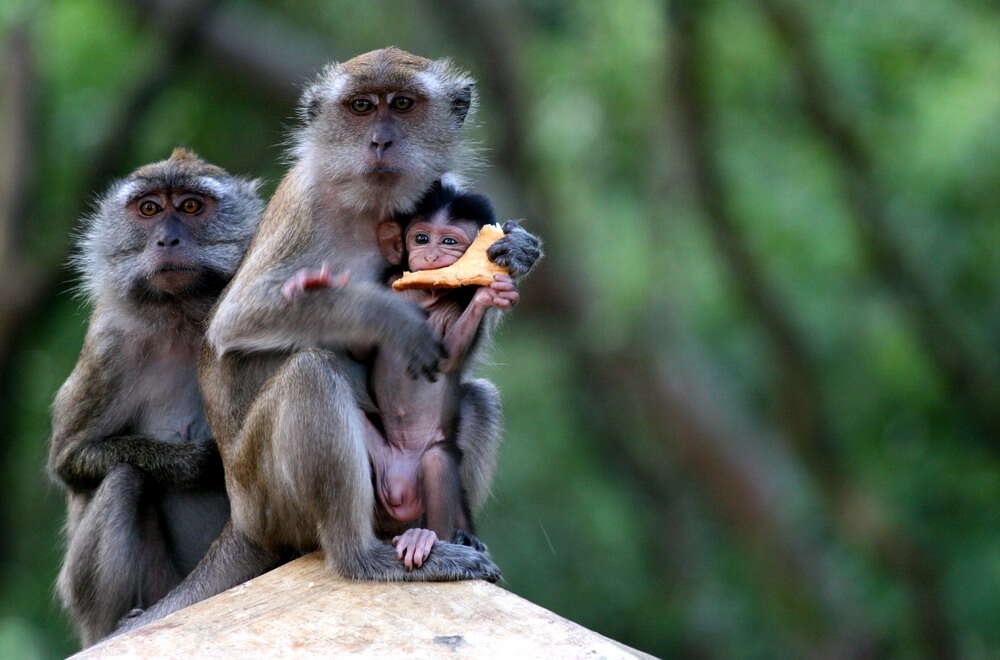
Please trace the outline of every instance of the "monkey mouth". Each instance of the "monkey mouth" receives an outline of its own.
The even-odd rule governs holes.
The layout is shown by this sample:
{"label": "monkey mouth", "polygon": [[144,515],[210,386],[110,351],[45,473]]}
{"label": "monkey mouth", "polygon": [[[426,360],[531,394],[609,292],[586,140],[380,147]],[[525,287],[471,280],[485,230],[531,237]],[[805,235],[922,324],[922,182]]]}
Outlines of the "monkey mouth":
{"label": "monkey mouth", "polygon": [[198,268],[191,266],[176,264],[164,264],[155,269],[150,276],[150,282],[155,288],[167,293],[176,294],[185,290],[198,280],[200,273]]}
{"label": "monkey mouth", "polygon": [[155,276],[162,273],[181,272],[193,272],[198,270],[196,267],[183,265],[171,264],[166,264],[155,269],[152,274]]}
{"label": "monkey mouth", "polygon": [[385,164],[377,163],[367,169],[366,173],[378,177],[394,176],[402,173],[402,169],[398,167]]}

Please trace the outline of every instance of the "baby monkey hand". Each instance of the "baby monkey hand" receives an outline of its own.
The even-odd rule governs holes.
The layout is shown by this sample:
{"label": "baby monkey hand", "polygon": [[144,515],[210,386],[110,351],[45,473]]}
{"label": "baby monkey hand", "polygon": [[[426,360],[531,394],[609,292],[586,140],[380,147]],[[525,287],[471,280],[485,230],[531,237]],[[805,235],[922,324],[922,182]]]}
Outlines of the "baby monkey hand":
{"label": "baby monkey hand", "polygon": [[510,310],[519,300],[519,293],[516,285],[510,275],[496,274],[492,283],[488,286],[479,287],[473,298],[473,304],[479,305],[483,307],[495,307],[502,310]]}
{"label": "baby monkey hand", "polygon": [[404,564],[408,571],[415,567],[419,568],[430,553],[434,544],[438,539],[436,533],[430,529],[412,528],[407,530],[401,535],[393,538],[392,542],[395,547],[397,556]]}
{"label": "baby monkey hand", "polygon": [[290,302],[297,298],[308,289],[331,288],[341,288],[346,285],[350,278],[350,271],[345,271],[333,277],[328,265],[325,261],[319,269],[304,268],[299,270],[282,285],[282,295]]}

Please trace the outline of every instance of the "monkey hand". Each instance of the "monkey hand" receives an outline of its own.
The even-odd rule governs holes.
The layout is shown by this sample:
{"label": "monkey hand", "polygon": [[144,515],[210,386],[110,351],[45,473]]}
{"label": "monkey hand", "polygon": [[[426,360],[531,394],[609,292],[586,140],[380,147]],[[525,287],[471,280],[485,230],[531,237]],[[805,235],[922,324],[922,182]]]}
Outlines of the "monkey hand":
{"label": "monkey hand", "polygon": [[505,268],[513,278],[519,279],[528,273],[542,255],[541,242],[538,238],[521,228],[517,221],[508,221],[502,226],[505,236],[494,243],[487,250],[488,257],[495,263]]}
{"label": "monkey hand", "polygon": [[497,274],[490,286],[479,287],[473,297],[473,303],[482,307],[495,307],[502,310],[510,310],[519,300],[519,293],[516,285],[511,277],[507,275]]}
{"label": "monkey hand", "polygon": [[304,268],[299,270],[282,285],[282,295],[290,302],[304,293],[307,289],[330,288],[341,288],[346,285],[350,278],[350,271],[345,271],[333,277],[328,265],[325,261],[319,269]]}
{"label": "monkey hand", "polygon": [[429,555],[434,544],[439,539],[433,530],[417,528],[407,529],[402,535],[393,538],[392,542],[395,547],[397,556],[404,564],[408,571],[422,566],[424,561]]}
{"label": "monkey hand", "polygon": [[392,342],[395,348],[408,358],[407,372],[410,377],[415,379],[423,377],[432,382],[436,382],[441,360],[447,358],[447,353],[439,337],[430,327],[426,321],[426,316],[424,312],[411,303],[404,303],[412,308],[414,317],[420,320],[415,323],[407,323],[402,326],[397,326],[396,331],[388,335],[388,341]]}

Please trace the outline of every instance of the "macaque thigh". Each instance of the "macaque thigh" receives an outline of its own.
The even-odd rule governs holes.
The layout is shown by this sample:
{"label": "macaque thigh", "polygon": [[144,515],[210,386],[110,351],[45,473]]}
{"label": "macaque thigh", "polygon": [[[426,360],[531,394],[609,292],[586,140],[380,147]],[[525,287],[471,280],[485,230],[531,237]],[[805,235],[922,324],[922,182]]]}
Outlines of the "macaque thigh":
{"label": "macaque thigh", "polygon": [[284,545],[303,552],[322,547],[328,555],[355,550],[373,541],[372,518],[374,499],[364,435],[364,417],[356,403],[352,389],[338,366],[341,358],[334,353],[320,350],[305,350],[290,356],[263,388],[248,415],[228,465],[234,525],[251,538],[269,546]]}

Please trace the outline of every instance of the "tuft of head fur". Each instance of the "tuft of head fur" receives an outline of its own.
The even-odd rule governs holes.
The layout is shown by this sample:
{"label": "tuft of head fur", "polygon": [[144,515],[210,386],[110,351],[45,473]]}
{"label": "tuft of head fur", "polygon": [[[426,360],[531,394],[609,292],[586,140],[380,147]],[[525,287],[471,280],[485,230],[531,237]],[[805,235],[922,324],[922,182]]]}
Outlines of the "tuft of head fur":
{"label": "tuft of head fur", "polygon": [[96,201],[92,212],[83,218],[76,239],[76,248],[71,257],[71,265],[81,274],[79,293],[95,304],[117,305],[134,303],[130,296],[135,284],[147,277],[142,258],[145,241],[126,209],[128,203],[154,191],[190,191],[216,199],[217,212],[201,226],[198,238],[198,262],[214,282],[229,280],[235,272],[256,229],[264,205],[257,192],[259,181],[233,176],[221,168],[202,159],[192,151],[179,146],[164,160],[142,166],[124,178],[114,181]]}
{"label": "tuft of head fur", "polygon": [[445,208],[448,219],[470,221],[478,228],[496,222],[495,213],[489,199],[483,195],[464,191],[457,186],[438,180],[433,183],[410,212],[398,214],[395,219],[399,224],[404,236],[409,225],[418,218],[429,218],[439,211]]}
{"label": "tuft of head fur", "polygon": [[[363,54],[341,63],[331,63],[303,93],[299,113],[302,124],[293,138],[292,159],[301,163],[320,180],[336,184],[352,183],[348,186],[340,185],[339,200],[347,207],[357,211],[377,209],[389,214],[410,209],[431,183],[460,166],[476,161],[472,148],[462,138],[462,130],[476,110],[477,98],[474,79],[447,59],[430,60],[391,46]],[[390,186],[366,176],[363,154],[370,142],[370,134],[345,117],[344,105],[353,95],[390,92],[400,90],[416,94],[424,107],[423,119],[418,129],[408,132],[396,147],[406,162],[404,174]]]}

